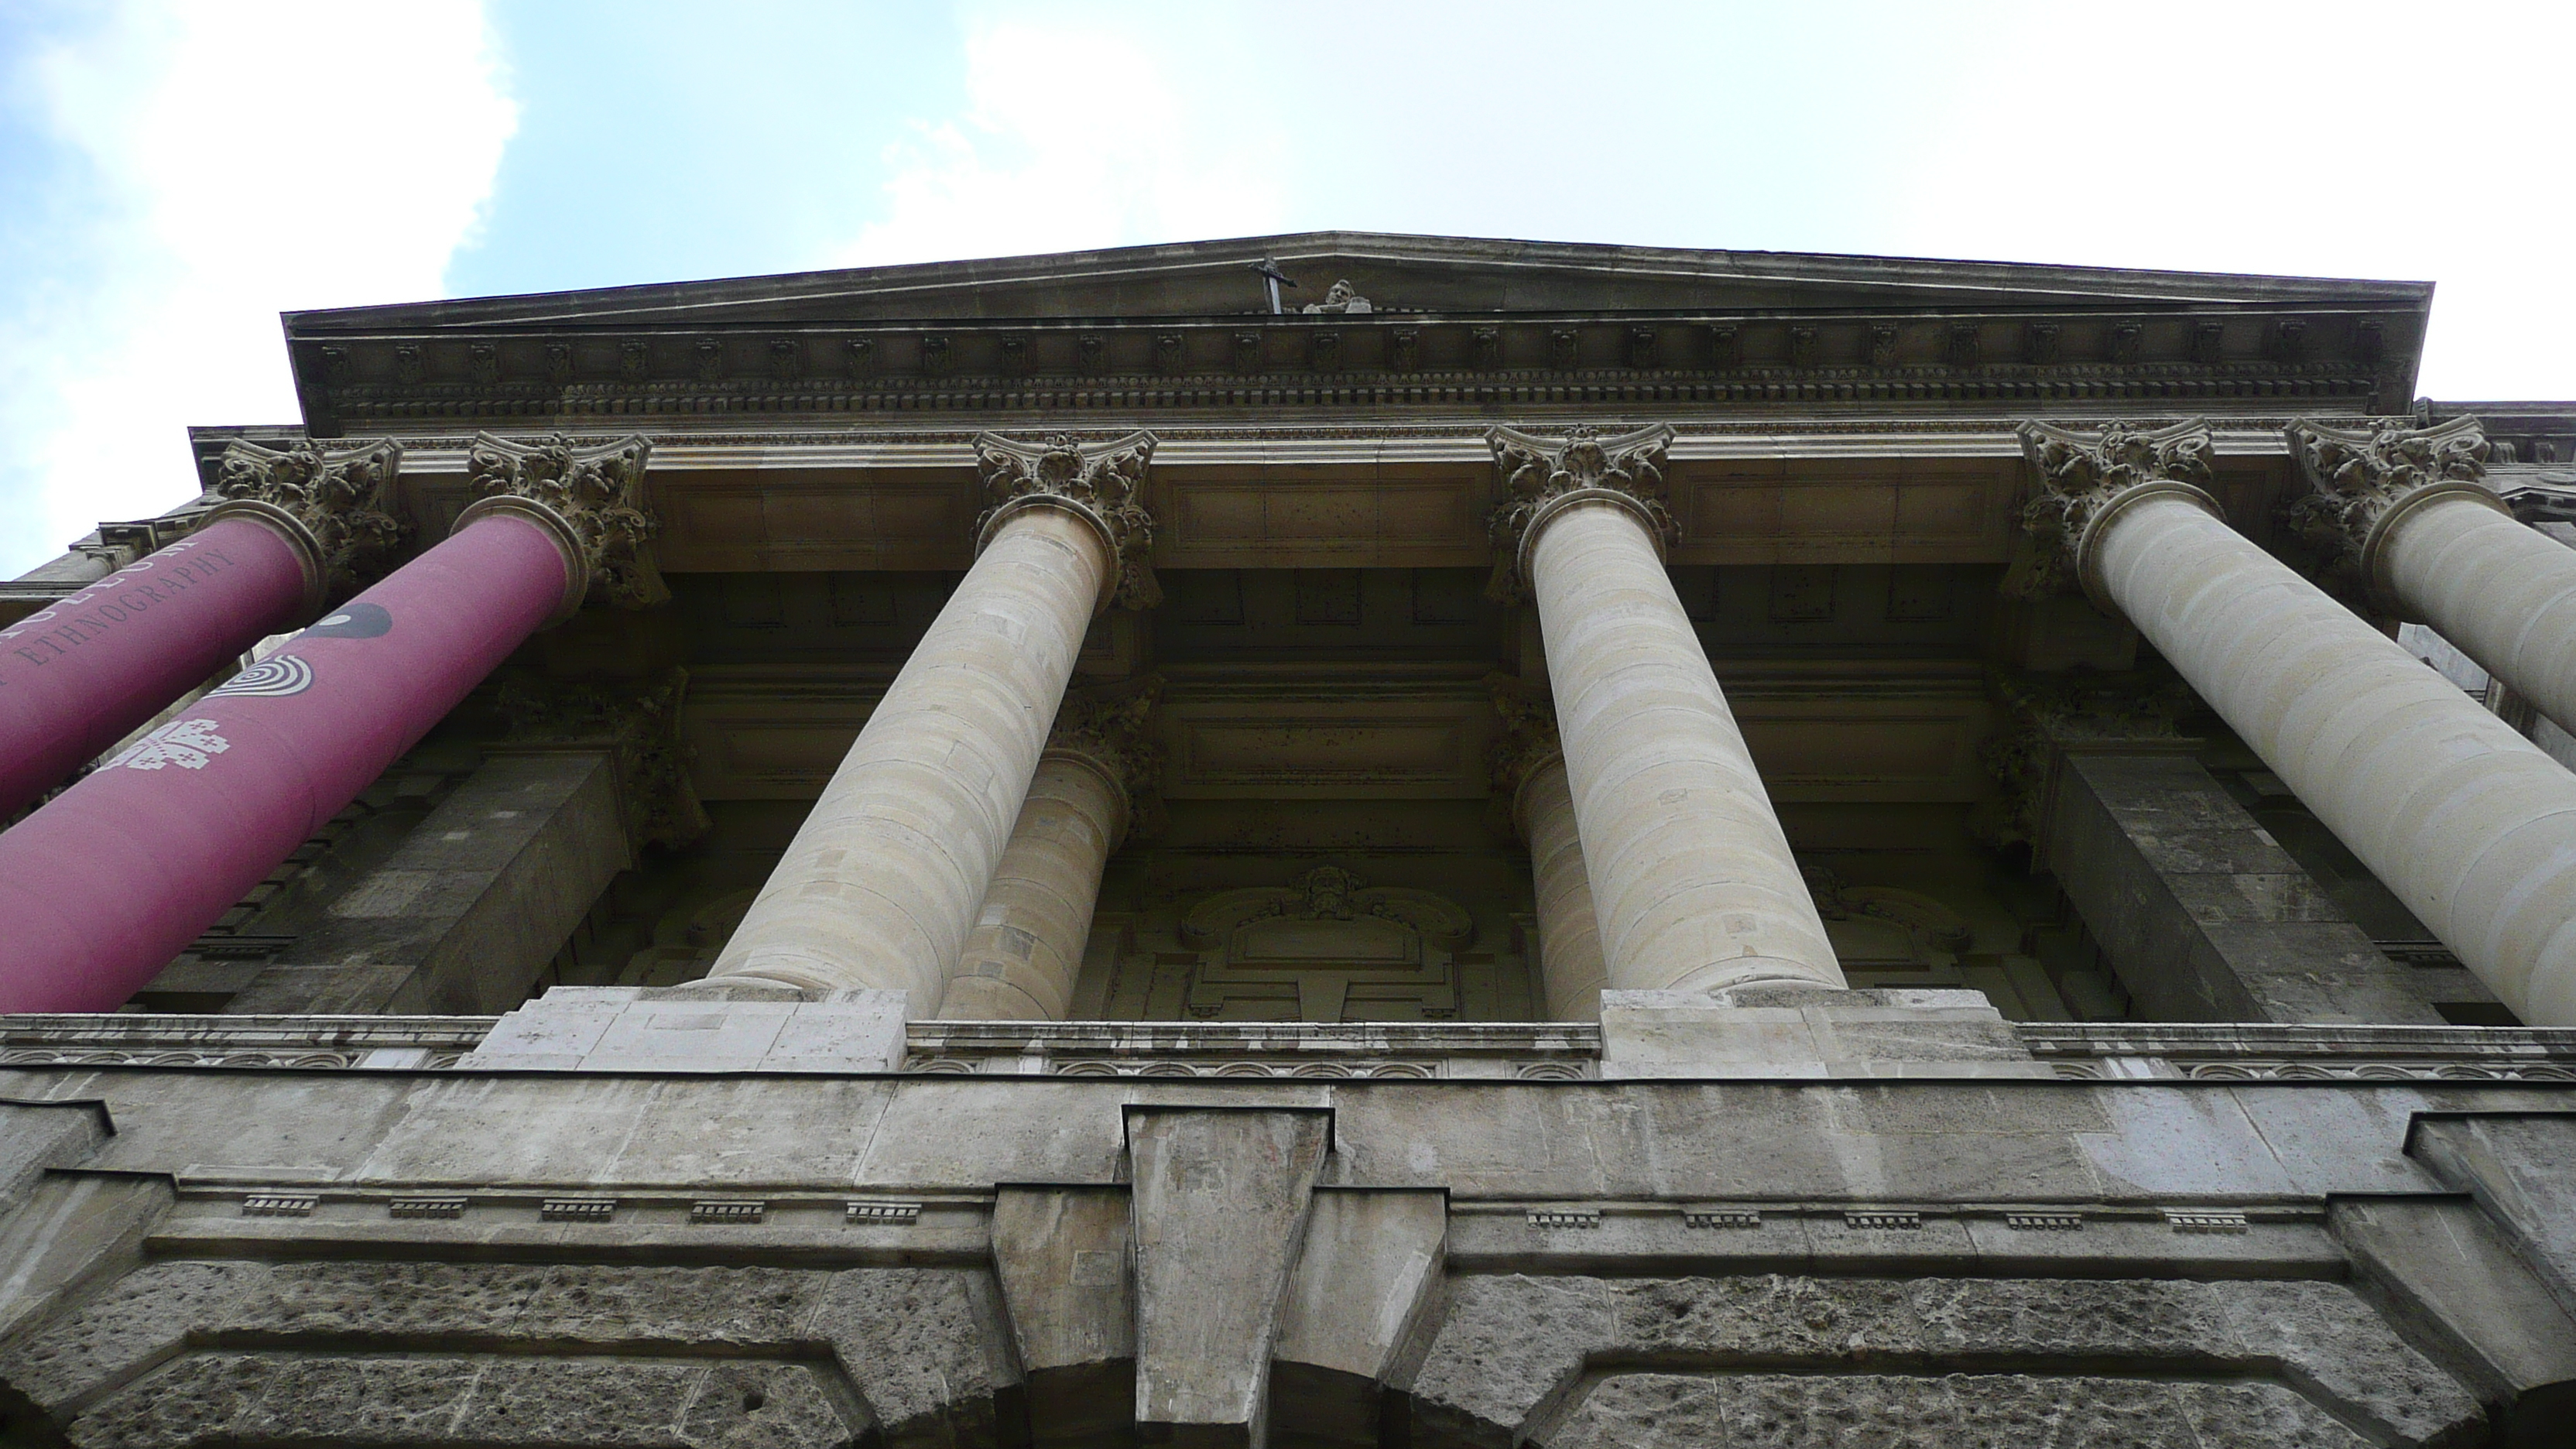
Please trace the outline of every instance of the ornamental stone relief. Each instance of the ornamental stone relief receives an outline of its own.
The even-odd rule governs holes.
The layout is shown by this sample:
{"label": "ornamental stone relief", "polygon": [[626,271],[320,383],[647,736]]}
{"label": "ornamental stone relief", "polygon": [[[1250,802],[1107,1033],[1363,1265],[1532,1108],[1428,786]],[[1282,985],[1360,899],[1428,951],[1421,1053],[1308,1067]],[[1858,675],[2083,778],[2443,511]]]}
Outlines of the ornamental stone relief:
{"label": "ornamental stone relief", "polygon": [[391,438],[327,449],[307,441],[279,451],[238,439],[229,444],[218,465],[213,490],[229,502],[261,506],[270,518],[287,520],[302,532],[316,605],[356,593],[382,576],[411,530],[392,513],[390,488],[400,469],[403,448]]}
{"label": "ornamental stone relief", "polygon": [[1500,478],[1500,497],[1487,522],[1497,555],[1491,592],[1502,601],[1516,601],[1528,593],[1525,553],[1532,528],[1558,501],[1586,493],[1615,497],[1636,510],[1666,549],[1679,542],[1679,528],[1667,505],[1666,456],[1675,433],[1669,425],[1658,424],[1612,433],[1590,426],[1571,427],[1560,437],[1548,437],[1508,427],[1490,429],[1486,437]]}
{"label": "ornamental stone relief", "polygon": [[2394,613],[2394,602],[2375,573],[2381,544],[2395,520],[2420,503],[2448,494],[2464,494],[2505,507],[2484,484],[2490,449],[2479,418],[2464,416],[2431,428],[2387,424],[2359,429],[2336,428],[2302,420],[2284,430],[2307,489],[2288,505],[2287,521],[2300,538],[2323,557],[2333,578],[2369,591],[2373,605]]}
{"label": "ornamental stone relief", "polygon": [[569,530],[565,543],[586,573],[585,600],[627,610],[658,605],[671,598],[649,547],[659,525],[645,506],[644,479],[652,445],[639,434],[603,443],[584,443],[561,435],[515,441],[481,432],[468,450],[467,469],[471,490],[479,500],[516,499],[543,506]]}
{"label": "ornamental stone relief", "polygon": [[1143,490],[1157,438],[1142,430],[1103,442],[1088,444],[1072,433],[1053,434],[1035,443],[992,433],[979,434],[974,441],[987,507],[977,523],[978,540],[985,538],[1005,512],[1025,499],[1049,496],[1075,505],[1100,528],[1113,556],[1113,602],[1130,609],[1152,608],[1162,601],[1149,559],[1155,524],[1144,505]]}
{"label": "ornamental stone relief", "polygon": [[2114,422],[2095,434],[2027,421],[2018,430],[2025,453],[2037,475],[2038,486],[2023,509],[2022,527],[2038,546],[2036,557],[2007,580],[2007,592],[2023,597],[2039,597],[2079,586],[2103,603],[2086,573],[2091,563],[2089,549],[2101,523],[2130,502],[2154,492],[2190,492],[2205,500],[2213,446],[2207,422],[2191,419],[2156,429]]}

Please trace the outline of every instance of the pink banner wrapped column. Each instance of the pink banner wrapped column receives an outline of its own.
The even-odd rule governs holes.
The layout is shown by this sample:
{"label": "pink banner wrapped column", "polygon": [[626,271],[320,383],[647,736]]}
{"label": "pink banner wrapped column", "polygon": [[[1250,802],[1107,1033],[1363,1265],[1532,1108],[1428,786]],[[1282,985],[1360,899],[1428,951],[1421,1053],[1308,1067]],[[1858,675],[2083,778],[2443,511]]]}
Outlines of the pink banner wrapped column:
{"label": "pink banner wrapped column", "polygon": [[292,626],[308,603],[310,584],[301,552],[268,523],[229,516],[0,630],[0,816],[15,811],[53,786],[263,637]]}
{"label": "pink banner wrapped column", "polygon": [[0,1012],[114,1010],[421,737],[566,601],[570,564],[552,532],[522,511],[483,516],[316,624],[0,836]]}

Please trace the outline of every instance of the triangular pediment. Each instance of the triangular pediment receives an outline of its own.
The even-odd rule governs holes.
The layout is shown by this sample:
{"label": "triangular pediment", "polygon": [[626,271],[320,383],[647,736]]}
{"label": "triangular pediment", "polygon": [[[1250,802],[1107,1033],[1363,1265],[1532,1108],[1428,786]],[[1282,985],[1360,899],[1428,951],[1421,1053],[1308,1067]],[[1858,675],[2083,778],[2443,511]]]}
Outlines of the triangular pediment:
{"label": "triangular pediment", "polygon": [[995,320],[1211,318],[1268,312],[1256,262],[1269,257],[1299,285],[1286,293],[1290,311],[1323,298],[1334,282],[1346,279],[1379,315],[1885,313],[1906,311],[2342,305],[2420,309],[2429,303],[2430,284],[1781,253],[1696,250],[1339,232],[1317,233],[300,313],[287,319],[293,336],[571,327],[637,329]]}

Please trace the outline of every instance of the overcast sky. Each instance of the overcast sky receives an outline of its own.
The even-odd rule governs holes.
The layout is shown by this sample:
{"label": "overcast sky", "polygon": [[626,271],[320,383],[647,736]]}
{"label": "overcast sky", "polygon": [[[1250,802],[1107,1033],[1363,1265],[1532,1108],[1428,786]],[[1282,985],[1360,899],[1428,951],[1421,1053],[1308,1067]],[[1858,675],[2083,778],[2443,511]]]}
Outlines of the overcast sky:
{"label": "overcast sky", "polygon": [[2024,3],[1515,3],[1093,4],[470,0],[0,0],[0,519],[0,577],[35,565],[99,521],[155,514],[193,494],[184,426],[296,418],[276,314],[295,309],[1327,228],[2434,280],[2440,287],[2420,390],[2441,399],[2576,398],[2576,280],[2569,276],[2571,114],[2558,69],[2576,35],[2571,4]]}

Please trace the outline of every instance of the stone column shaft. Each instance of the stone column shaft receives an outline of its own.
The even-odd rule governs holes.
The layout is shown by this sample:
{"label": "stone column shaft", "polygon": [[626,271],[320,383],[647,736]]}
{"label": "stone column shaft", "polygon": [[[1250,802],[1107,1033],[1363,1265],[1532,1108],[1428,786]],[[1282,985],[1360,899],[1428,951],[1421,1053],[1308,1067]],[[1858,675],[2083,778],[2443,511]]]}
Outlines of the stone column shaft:
{"label": "stone column shaft", "polygon": [[[1153,441],[1142,433],[1090,450],[1064,437],[1036,447],[987,436],[979,441],[989,489],[998,496],[977,560],[897,676],[710,973],[710,979],[759,981],[806,990],[884,989],[909,991],[913,1010],[926,1012],[941,1000],[1022,810],[1089,622],[1117,590],[1138,597],[1135,575],[1151,527],[1133,498]],[[1122,560],[1122,541],[1135,539],[1136,560]]]}
{"label": "stone column shaft", "polygon": [[2483,481],[2488,446],[2476,418],[2460,418],[2431,429],[2342,430],[2301,422],[2287,432],[2313,491],[2294,511],[2303,531],[2360,579],[2379,607],[2429,625],[2566,730],[2576,727],[2576,552],[2520,523]]}
{"label": "stone column shaft", "polygon": [[2207,435],[2114,428],[2095,444],[2032,425],[2024,432],[2044,475],[2077,480],[2056,495],[2074,501],[2076,569],[2091,592],[2123,613],[2311,809],[2511,1009],[2532,1025],[2576,1025],[2576,777],[2333,599],[2228,527],[2190,478],[2206,472]]}
{"label": "stone column shaft", "polygon": [[1570,788],[1611,988],[1711,990],[1761,982],[1843,987],[1838,961],[1756,770],[1661,559],[1659,504],[1640,495],[1659,490],[1660,455],[1670,430],[1654,429],[1603,440],[1582,429],[1552,453],[1541,440],[1497,429],[1493,443],[1514,500],[1527,507],[1519,566],[1538,607]]}
{"label": "stone column shaft", "polygon": [[1532,860],[1543,991],[1551,1020],[1598,1020],[1601,992],[1609,980],[1566,767],[1561,756],[1534,769],[1521,787],[1515,811]]}
{"label": "stone column shaft", "polygon": [[2463,496],[2446,496],[2414,510],[2397,522],[2386,544],[2387,568],[2394,592],[2405,606],[2566,730],[2576,731],[2576,555],[2576,553],[2496,508]]}
{"label": "stone column shaft", "polygon": [[938,1017],[956,1020],[1063,1020],[1089,936],[1103,870],[1124,829],[1128,810],[1124,788],[1101,764],[1079,753],[1051,749],[1043,756],[962,953],[960,965],[939,1003]]}

